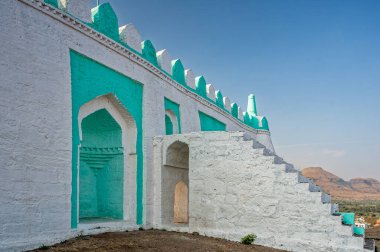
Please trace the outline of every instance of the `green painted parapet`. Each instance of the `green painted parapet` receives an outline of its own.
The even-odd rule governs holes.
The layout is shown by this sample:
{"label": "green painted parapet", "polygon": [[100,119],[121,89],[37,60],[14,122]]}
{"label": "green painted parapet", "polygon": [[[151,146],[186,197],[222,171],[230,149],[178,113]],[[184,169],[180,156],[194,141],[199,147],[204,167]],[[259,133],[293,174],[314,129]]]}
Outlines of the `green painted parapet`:
{"label": "green painted parapet", "polygon": [[174,80],[183,85],[186,85],[184,69],[183,65],[180,59],[176,59],[171,61],[172,77]]}
{"label": "green painted parapet", "polygon": [[151,41],[150,40],[146,40],[141,43],[142,50],[142,54],[144,58],[150,62],[155,65],[159,65],[157,63],[156,53],[156,50],[153,45]]}
{"label": "green painted parapet", "polygon": [[216,96],[216,105],[221,108],[224,109],[223,95],[222,95],[221,91],[218,90],[215,92]]}
{"label": "green painted parapet", "polygon": [[201,96],[205,98],[207,98],[206,81],[204,77],[203,76],[199,76],[195,78],[196,92]]}
{"label": "green painted parapet", "polygon": [[104,3],[92,9],[91,12],[93,24],[92,23],[93,28],[107,36],[116,41],[119,41],[119,33],[118,20],[116,15],[114,11],[109,3]]}
{"label": "green painted parapet", "polygon": [[236,103],[232,103],[231,106],[231,113],[235,118],[239,119],[238,105]]}
{"label": "green painted parapet", "polygon": [[365,229],[361,227],[358,227],[354,226],[353,229],[353,234],[357,236],[364,236],[365,234]]}

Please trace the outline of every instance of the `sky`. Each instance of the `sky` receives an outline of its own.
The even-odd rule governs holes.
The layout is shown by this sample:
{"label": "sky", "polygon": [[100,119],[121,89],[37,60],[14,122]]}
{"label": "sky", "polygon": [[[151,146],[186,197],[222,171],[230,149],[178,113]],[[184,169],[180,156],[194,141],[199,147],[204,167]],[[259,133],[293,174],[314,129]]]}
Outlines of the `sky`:
{"label": "sky", "polygon": [[237,102],[245,111],[247,102],[247,96],[251,93],[255,94],[258,108],[258,113],[267,117],[276,152],[286,160],[300,167],[319,166],[345,179],[359,177],[380,179],[380,1],[376,0],[359,1],[355,0],[197,0],[188,1],[167,0],[109,0],[119,18],[119,26],[132,22],[141,33],[143,39],[150,39],[157,50],[167,49],[173,59],[180,58],[186,68],[191,68],[196,75],[204,75],[207,82],[212,84],[233,102]]}

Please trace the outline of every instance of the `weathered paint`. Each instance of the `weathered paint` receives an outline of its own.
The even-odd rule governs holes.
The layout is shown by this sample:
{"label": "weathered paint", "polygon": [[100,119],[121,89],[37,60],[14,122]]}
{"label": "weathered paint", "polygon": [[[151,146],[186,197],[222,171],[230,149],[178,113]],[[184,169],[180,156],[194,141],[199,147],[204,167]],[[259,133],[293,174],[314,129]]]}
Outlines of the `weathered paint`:
{"label": "weathered paint", "polygon": [[200,111],[199,112],[199,116],[201,127],[201,131],[226,131],[226,124],[225,124],[210,116]]}
{"label": "weathered paint", "polygon": [[78,190],[77,186],[78,158],[79,134],[78,121],[78,114],[81,106],[97,97],[107,94],[113,94],[133,117],[135,121],[137,129],[137,141],[136,145],[137,159],[137,173],[136,178],[137,190],[136,194],[137,200],[136,210],[137,214],[136,219],[137,224],[141,224],[143,220],[143,163],[142,140],[142,110],[143,86],[127,77],[105,66],[74,51],[70,51],[70,55],[72,94],[72,201],[72,216],[71,221],[73,229],[77,227],[77,217],[78,213],[77,204],[77,196]]}
{"label": "weathered paint", "polygon": [[157,60],[156,54],[156,50],[153,45],[151,41],[149,40],[143,40],[145,41],[141,42],[142,53],[143,57],[151,63],[157,66],[158,65]]}
{"label": "weathered paint", "polygon": [[180,109],[180,105],[170,100],[165,97],[164,99],[164,103],[165,111],[167,110],[171,110],[176,116],[178,125],[178,131],[179,135],[181,132],[181,124]]}
{"label": "weathered paint", "polygon": [[92,25],[93,28],[116,41],[119,41],[119,33],[118,20],[116,15],[114,11],[109,3],[104,3],[96,7],[91,10],[93,24]]}
{"label": "weathered paint", "polygon": [[186,85],[185,75],[184,70],[184,68],[180,59],[176,59],[171,61],[172,77],[174,80],[183,85]]}

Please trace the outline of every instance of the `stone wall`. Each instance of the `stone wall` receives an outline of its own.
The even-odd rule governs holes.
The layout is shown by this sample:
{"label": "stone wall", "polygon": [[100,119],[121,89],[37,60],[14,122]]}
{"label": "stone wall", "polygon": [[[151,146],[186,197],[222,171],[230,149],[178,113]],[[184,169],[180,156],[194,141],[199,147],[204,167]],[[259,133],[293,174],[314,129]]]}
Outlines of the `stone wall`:
{"label": "stone wall", "polygon": [[[164,101],[165,97],[180,105],[181,129],[184,133],[200,131],[199,110],[226,124],[226,130],[244,130],[273,150],[269,132],[256,130],[239,121],[229,113],[168,77],[162,70],[148,61],[137,52],[141,51],[136,40],[138,33],[131,25],[120,25],[120,39],[125,38],[130,48],[113,40],[79,20],[89,21],[90,10],[86,13],[84,8],[74,8],[77,3],[88,4],[88,1],[62,1],[67,11],[78,10],[78,19],[39,0],[2,0],[0,11],[1,30],[0,35],[0,54],[3,60],[0,66],[0,74],[2,78],[0,85],[0,191],[0,250],[33,248],[45,244],[50,244],[76,235],[83,230],[87,232],[101,232],[108,230],[136,228],[136,224],[122,223],[114,224],[98,230],[89,230],[90,226],[86,225],[80,226],[76,229],[71,229],[71,205],[72,179],[72,108],[70,50],[77,52],[111,69],[144,85],[143,124],[144,180],[144,209],[143,224],[150,228],[153,221],[153,194],[155,179],[153,175],[153,152],[152,137],[165,134],[165,114]],[[191,71],[185,70],[185,77],[190,86],[193,79]],[[123,35],[134,32],[134,40],[130,41]]]}
{"label": "stone wall", "polygon": [[156,181],[160,181],[160,175],[165,163],[166,150],[174,143],[180,142],[189,145],[189,220],[188,227],[167,224],[167,212],[163,212],[160,198],[174,192],[169,192],[156,183],[155,191],[154,222],[154,227],[189,232],[198,232],[205,235],[239,241],[241,237],[250,233],[256,233],[258,244],[294,251],[363,251],[363,237],[353,237],[352,226],[342,226],[341,217],[332,215],[332,204],[324,199],[324,193],[317,190],[302,177],[298,171],[275,155],[270,153],[262,146],[242,132],[201,132],[174,136],[156,137],[154,143],[155,171]]}

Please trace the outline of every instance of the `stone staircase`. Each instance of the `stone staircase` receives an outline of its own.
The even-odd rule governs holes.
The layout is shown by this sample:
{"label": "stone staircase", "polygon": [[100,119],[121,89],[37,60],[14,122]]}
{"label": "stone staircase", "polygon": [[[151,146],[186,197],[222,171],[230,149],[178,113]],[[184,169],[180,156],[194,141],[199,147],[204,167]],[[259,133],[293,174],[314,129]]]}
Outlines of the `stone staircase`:
{"label": "stone staircase", "polygon": [[[338,205],[331,202],[331,196],[325,193],[311,180],[301,175],[300,171],[266,148],[244,132],[196,132],[185,134],[156,137],[154,143],[156,153],[163,151],[161,155],[165,156],[165,149],[175,142],[183,142],[189,146],[189,232],[197,232],[204,235],[239,241],[242,236],[252,232],[258,236],[255,243],[266,246],[293,251],[324,252],[337,252],[350,251],[355,252],[374,251],[373,241],[353,234],[353,225],[344,225],[342,218],[338,210]],[[157,158],[154,163],[162,163]],[[158,170],[163,168],[154,168]]]}
{"label": "stone staircase", "polygon": [[[298,179],[298,184],[308,184],[308,188],[309,192],[313,193],[317,193],[321,195],[321,203],[331,205],[330,210],[330,214],[333,216],[341,216],[341,224],[351,228],[351,232],[350,234],[354,237],[364,237],[363,248],[367,251],[375,251],[375,240],[373,239],[365,238],[365,233],[364,235],[359,231],[357,234],[355,231],[354,216],[354,212],[352,219],[348,224],[345,220],[342,215],[348,213],[339,213],[339,205],[336,203],[332,203],[332,198],[329,194],[324,192],[320,186],[317,186],[313,180],[302,175],[302,173],[291,164],[290,164],[285,161],[280,157],[265,148],[265,146],[259,143],[247,134],[243,134],[243,141],[248,142],[256,152],[268,157],[273,157],[273,164],[283,170],[287,173],[294,173]],[[282,167],[285,166],[285,169]],[[364,228],[363,231],[364,234]]]}

